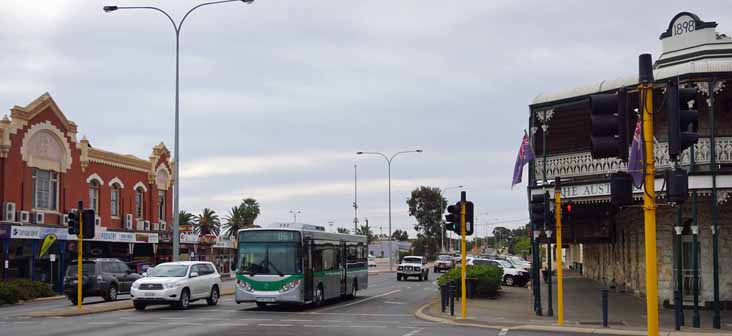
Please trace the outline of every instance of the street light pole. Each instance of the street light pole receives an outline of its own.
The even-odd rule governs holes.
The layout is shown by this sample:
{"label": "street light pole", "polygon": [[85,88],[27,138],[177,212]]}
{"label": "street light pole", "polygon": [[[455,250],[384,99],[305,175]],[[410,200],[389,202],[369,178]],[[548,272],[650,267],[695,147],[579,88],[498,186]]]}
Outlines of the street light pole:
{"label": "street light pole", "polygon": [[294,225],[297,221],[297,214],[299,214],[303,211],[299,210],[292,210],[288,211],[292,214],[293,214],[293,223]]}
{"label": "street light pole", "polygon": [[179,210],[179,179],[180,156],[179,145],[179,49],[180,33],[183,24],[188,16],[197,9],[204,6],[223,3],[238,1],[246,3],[251,3],[255,0],[223,0],[204,3],[195,6],[188,10],[182,18],[177,24],[169,14],[160,8],[149,6],[103,6],[104,12],[111,12],[123,9],[145,9],[158,11],[166,16],[170,21],[174,28],[176,39],[175,64],[175,90],[174,145],[174,188],[173,203],[174,207],[173,212],[172,241],[173,245],[172,256],[172,261],[179,261],[179,238]]}
{"label": "street light pole", "polygon": [[392,232],[392,226],[391,195],[391,164],[393,160],[397,155],[407,153],[422,153],[424,150],[418,149],[416,150],[412,150],[396,152],[390,157],[380,152],[366,152],[360,151],[356,153],[358,155],[369,154],[382,156],[387,162],[388,172],[388,222],[389,246],[388,250],[389,254],[389,267],[390,271],[393,270],[392,242],[391,238]]}

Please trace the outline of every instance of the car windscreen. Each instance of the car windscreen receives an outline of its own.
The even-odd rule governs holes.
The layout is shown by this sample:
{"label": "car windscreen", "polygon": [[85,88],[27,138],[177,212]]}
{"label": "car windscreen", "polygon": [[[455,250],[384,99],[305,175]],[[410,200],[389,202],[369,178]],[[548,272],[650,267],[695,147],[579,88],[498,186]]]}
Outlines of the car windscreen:
{"label": "car windscreen", "polygon": [[413,258],[408,257],[404,257],[406,258],[403,258],[402,262],[407,263],[421,263],[422,261],[422,259],[421,258],[417,258],[411,257]]}
{"label": "car windscreen", "polygon": [[499,263],[505,268],[514,268],[514,267],[510,262],[503,260],[495,260]]}
{"label": "car windscreen", "polygon": [[[85,275],[93,274],[95,269],[94,264],[92,263],[82,263],[82,276]],[[78,264],[72,264],[67,267],[66,274],[66,276],[76,276],[77,272]]]}
{"label": "car windscreen", "polygon": [[478,259],[474,259],[473,262],[474,265],[495,265],[495,262],[491,261],[492,260]]}
{"label": "car windscreen", "polygon": [[454,259],[450,256],[446,255],[440,255],[439,257],[438,255],[438,260],[443,261],[450,261]]}
{"label": "car windscreen", "polygon": [[189,266],[185,265],[159,265],[148,271],[148,276],[153,277],[185,277],[187,274]]}

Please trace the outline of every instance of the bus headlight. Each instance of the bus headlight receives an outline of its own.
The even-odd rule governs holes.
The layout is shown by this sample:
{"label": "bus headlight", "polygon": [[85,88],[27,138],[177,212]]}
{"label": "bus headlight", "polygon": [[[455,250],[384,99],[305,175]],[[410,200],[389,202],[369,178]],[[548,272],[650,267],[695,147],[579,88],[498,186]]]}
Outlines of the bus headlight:
{"label": "bus headlight", "polygon": [[300,279],[297,279],[282,286],[280,290],[280,292],[286,292],[295,288],[300,285],[301,281]]}
{"label": "bus headlight", "polygon": [[252,291],[252,287],[251,286],[248,282],[239,280],[237,278],[237,283],[241,289],[245,291],[250,292]]}

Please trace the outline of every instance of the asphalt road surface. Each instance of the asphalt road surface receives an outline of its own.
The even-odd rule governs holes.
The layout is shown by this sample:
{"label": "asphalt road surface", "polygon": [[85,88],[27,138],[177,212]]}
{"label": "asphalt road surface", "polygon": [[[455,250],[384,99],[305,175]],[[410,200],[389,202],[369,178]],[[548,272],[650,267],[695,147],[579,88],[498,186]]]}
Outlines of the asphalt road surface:
{"label": "asphalt road surface", "polygon": [[217,306],[206,306],[205,301],[193,303],[190,309],[184,311],[172,309],[166,306],[153,306],[142,312],[138,312],[131,309],[83,316],[56,318],[26,318],[12,310],[23,309],[47,309],[46,302],[5,308],[0,311],[0,335],[68,335],[72,336],[91,335],[97,336],[138,335],[184,336],[189,335],[303,335],[311,332],[320,335],[379,336],[498,335],[502,336],[545,335],[545,332],[526,332],[444,325],[420,320],[414,317],[413,312],[423,304],[433,301],[437,294],[437,289],[433,281],[396,281],[396,275],[391,272],[369,276],[369,289],[358,292],[356,299],[346,300],[335,300],[320,308],[298,308],[273,306],[262,310],[251,304],[236,305],[232,296],[222,297]]}

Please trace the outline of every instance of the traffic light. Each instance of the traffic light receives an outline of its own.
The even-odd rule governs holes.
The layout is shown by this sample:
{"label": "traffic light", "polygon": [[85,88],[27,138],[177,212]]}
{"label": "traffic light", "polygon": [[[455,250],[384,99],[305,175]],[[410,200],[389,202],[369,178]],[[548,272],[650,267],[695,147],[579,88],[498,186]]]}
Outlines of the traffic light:
{"label": "traffic light", "polygon": [[96,218],[94,209],[84,209],[82,213],[83,237],[85,239],[93,239],[95,235],[95,220]]}
{"label": "traffic light", "polygon": [[77,212],[72,211],[67,214],[68,218],[68,234],[71,235],[78,235],[80,231],[79,219],[79,215],[78,212]]}
{"label": "traffic light", "polygon": [[447,209],[448,213],[445,217],[446,221],[446,229],[460,234],[460,209],[459,202],[453,205],[449,205]]}
{"label": "traffic light", "polygon": [[682,169],[667,169],[665,172],[665,181],[667,193],[667,201],[671,203],[682,203],[686,201],[688,197],[688,174],[686,170]]}
{"label": "traffic light", "polygon": [[628,144],[630,123],[630,119],[627,112],[627,95],[625,90],[621,88],[617,93],[609,94],[596,94],[590,96],[591,114],[591,155],[593,159],[617,157],[627,162],[628,157]]}
{"label": "traffic light", "polygon": [[540,229],[544,225],[545,215],[545,209],[544,194],[540,195],[536,195],[532,196],[530,204],[530,219],[536,228]]}
{"label": "traffic light", "polygon": [[633,180],[632,176],[625,172],[618,172],[611,174],[610,178],[611,196],[611,203],[616,206],[624,206],[633,204]]}
{"label": "traffic light", "polygon": [[668,83],[666,93],[666,111],[668,127],[668,133],[669,155],[672,161],[677,161],[683,151],[698,142],[699,137],[698,130],[698,122],[699,114],[697,110],[691,109],[689,103],[695,99],[697,94],[695,88],[679,88],[677,80],[673,80]]}
{"label": "traffic light", "polygon": [[474,206],[472,202],[468,200],[465,204],[466,210],[465,221],[466,229],[465,227],[466,235],[468,236],[473,234],[474,232]]}

